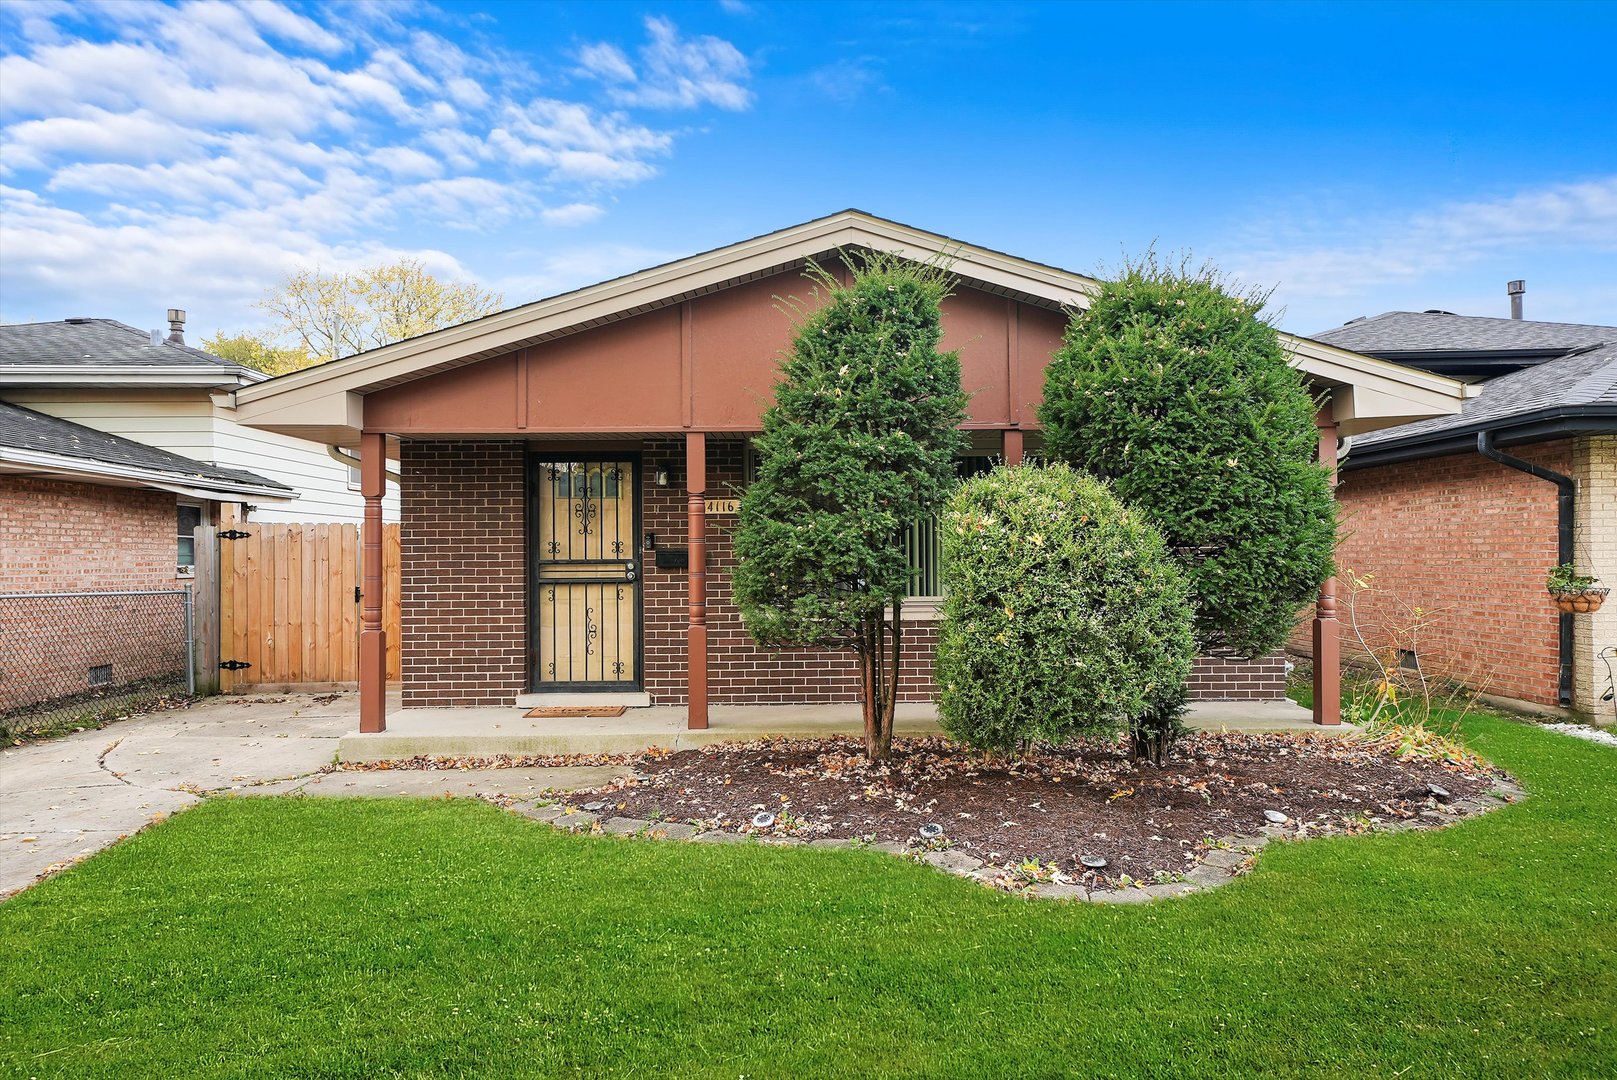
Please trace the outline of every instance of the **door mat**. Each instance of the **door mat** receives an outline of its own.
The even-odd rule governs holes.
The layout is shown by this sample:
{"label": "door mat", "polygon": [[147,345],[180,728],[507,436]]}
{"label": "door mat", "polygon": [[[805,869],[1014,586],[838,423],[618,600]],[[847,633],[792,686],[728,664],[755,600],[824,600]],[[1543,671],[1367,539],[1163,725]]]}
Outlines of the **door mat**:
{"label": "door mat", "polygon": [[622,716],[626,710],[625,706],[612,706],[552,707],[535,707],[522,715],[526,718],[612,717]]}

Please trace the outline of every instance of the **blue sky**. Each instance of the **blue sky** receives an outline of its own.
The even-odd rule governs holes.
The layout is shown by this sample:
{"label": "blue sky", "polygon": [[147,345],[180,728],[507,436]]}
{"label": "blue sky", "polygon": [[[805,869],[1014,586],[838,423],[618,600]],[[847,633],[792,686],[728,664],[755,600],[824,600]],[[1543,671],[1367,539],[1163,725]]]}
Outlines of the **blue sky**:
{"label": "blue sky", "polygon": [[411,254],[439,273],[497,288],[512,305],[852,206],[1039,261],[1095,273],[1148,246],[1210,260],[1245,284],[1272,289],[1282,327],[1307,334],[1380,310],[1442,308],[1468,314],[1506,315],[1505,280],[1526,277],[1529,318],[1617,323],[1617,97],[1609,67],[1617,4],[858,4],[723,0],[685,3],[105,3],[11,0],[0,6],[0,317],[9,322],[98,314],[156,327],[168,305],[188,308],[194,335],[262,324],[253,301],[297,267],[350,268]]}

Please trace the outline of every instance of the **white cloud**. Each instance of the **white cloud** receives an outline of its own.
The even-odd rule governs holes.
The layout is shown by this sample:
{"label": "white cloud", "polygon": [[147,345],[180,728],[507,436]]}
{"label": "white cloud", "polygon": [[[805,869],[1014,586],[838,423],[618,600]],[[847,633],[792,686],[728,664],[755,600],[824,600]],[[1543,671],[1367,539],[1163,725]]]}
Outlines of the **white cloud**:
{"label": "white cloud", "polygon": [[577,226],[590,223],[604,216],[606,211],[598,205],[587,203],[572,203],[561,206],[548,208],[541,212],[541,218],[548,224],[556,226]]}
{"label": "white cloud", "polygon": [[731,44],[712,37],[683,38],[668,20],[652,19],[635,60],[611,42],[589,46],[579,58],[599,81],[598,100],[570,99],[522,58],[469,34],[452,39],[429,30],[432,10],[403,4],[294,7],[276,2],[143,4],[10,0],[0,5],[0,168],[6,183],[0,233],[3,317],[54,317],[118,303],[218,308],[223,326],[253,321],[250,303],[290,268],[315,264],[333,267],[410,254],[461,278],[474,277],[449,254],[412,240],[430,229],[446,243],[452,230],[490,234],[519,220],[544,229],[586,227],[606,214],[600,189],[645,181],[674,150],[675,133],[644,122],[635,111],[648,108],[743,108],[750,102],[747,61]]}
{"label": "white cloud", "polygon": [[736,112],[750,107],[754,96],[745,84],[750,79],[750,66],[745,56],[728,41],[707,35],[683,39],[672,20],[652,15],[644,20],[650,41],[638,50],[639,70],[635,69],[622,51],[609,44],[586,45],[578,55],[581,72],[607,83],[608,96],[621,105],[687,109],[710,105]]}
{"label": "white cloud", "polygon": [[1501,267],[1532,265],[1554,267],[1590,253],[1617,253],[1617,176],[1536,187],[1492,198],[1455,201],[1421,212],[1374,213],[1325,197],[1272,212],[1240,228],[1224,245],[1217,262],[1242,284],[1275,288],[1274,305],[1287,308],[1289,323],[1309,332],[1347,317],[1393,308],[1443,307],[1465,313],[1486,314],[1504,310],[1492,293],[1503,289],[1503,277],[1494,287],[1470,280],[1475,272],[1499,276]]}

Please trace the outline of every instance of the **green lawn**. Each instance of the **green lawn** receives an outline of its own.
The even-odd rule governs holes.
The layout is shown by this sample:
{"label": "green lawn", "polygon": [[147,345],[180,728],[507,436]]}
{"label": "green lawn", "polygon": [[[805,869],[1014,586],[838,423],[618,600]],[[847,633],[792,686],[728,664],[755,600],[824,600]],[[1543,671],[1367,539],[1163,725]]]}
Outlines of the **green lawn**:
{"label": "green lawn", "polygon": [[214,800],[0,906],[0,1068],[20,1076],[453,1075],[906,1076],[1596,1076],[1617,1063],[1617,753],[1486,715],[1466,721],[1467,738],[1538,793],[1532,800],[1443,832],[1271,845],[1252,877],[1192,899],[1126,908],[1027,902],[876,853],[731,847],[572,837],[470,801]]}

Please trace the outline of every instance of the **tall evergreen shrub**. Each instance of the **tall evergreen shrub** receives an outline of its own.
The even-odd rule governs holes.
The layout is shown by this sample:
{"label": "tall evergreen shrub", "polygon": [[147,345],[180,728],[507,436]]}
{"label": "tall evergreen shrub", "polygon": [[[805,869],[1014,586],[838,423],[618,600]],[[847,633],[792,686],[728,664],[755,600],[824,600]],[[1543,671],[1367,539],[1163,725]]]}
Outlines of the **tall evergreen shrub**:
{"label": "tall evergreen shrub", "polygon": [[967,445],[958,427],[965,415],[958,356],[937,349],[942,336],[940,307],[951,282],[944,269],[874,253],[850,265],[850,284],[811,266],[817,303],[797,306],[799,323],[756,443],[759,473],[741,499],[735,544],[739,564],[733,574],[734,596],[749,632],[759,644],[772,647],[817,646],[853,651],[860,673],[867,753],[876,761],[890,754],[901,656],[901,609],[910,574],[902,537],[907,525],[932,513],[956,484],[955,456]]}
{"label": "tall evergreen shrub", "polygon": [[1197,643],[1201,649],[1244,658],[1265,654],[1281,646],[1294,625],[1297,612],[1331,572],[1337,515],[1325,468],[1317,463],[1316,404],[1288,360],[1275,329],[1261,317],[1262,295],[1231,296],[1216,272],[1165,268],[1149,257],[1101,287],[1089,309],[1074,316],[1049,367],[1040,417],[1049,454],[1111,482],[1118,496],[1144,513],[1160,530],[1191,580]]}

